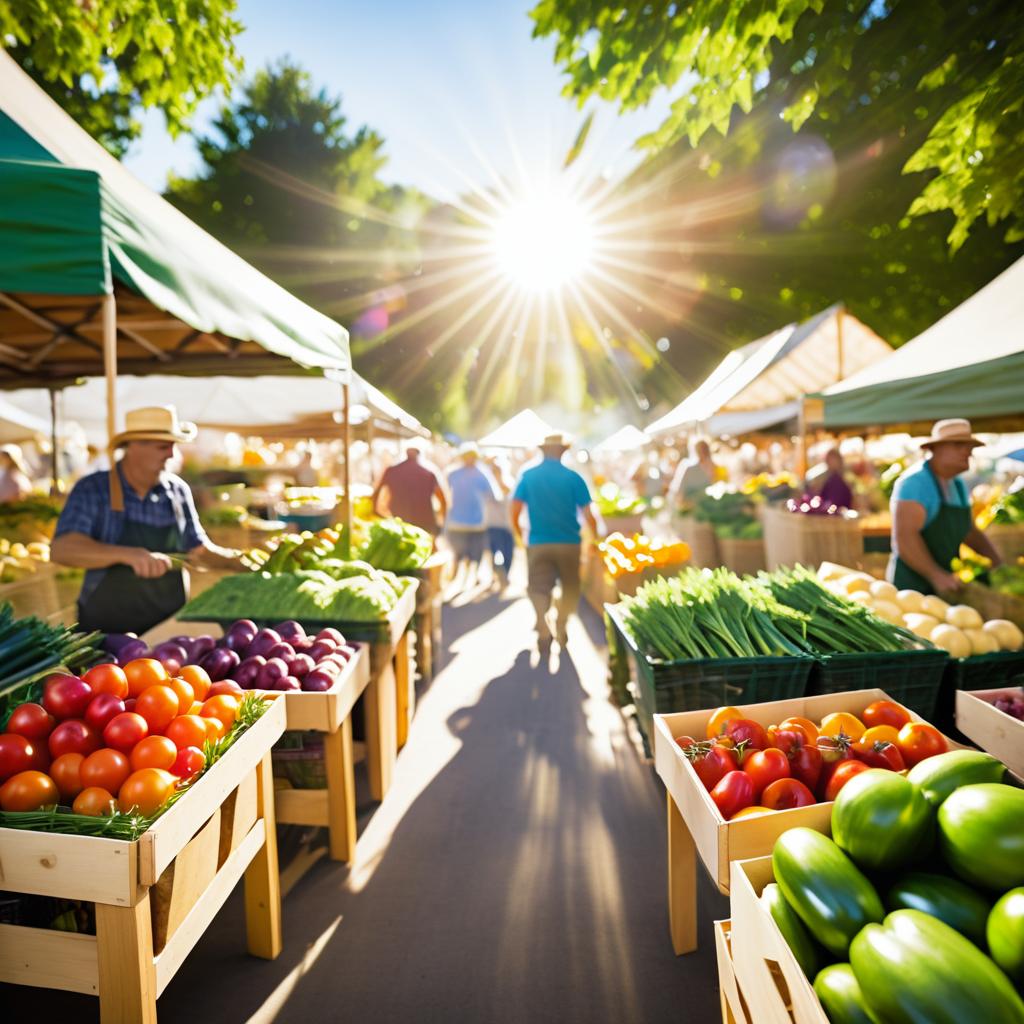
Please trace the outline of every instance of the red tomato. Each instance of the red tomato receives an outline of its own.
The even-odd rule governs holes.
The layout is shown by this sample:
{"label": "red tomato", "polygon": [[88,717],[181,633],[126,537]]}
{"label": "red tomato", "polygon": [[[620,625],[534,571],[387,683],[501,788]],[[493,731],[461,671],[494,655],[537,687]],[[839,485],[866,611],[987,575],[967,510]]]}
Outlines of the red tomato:
{"label": "red tomato", "polygon": [[841,790],[850,779],[864,771],[869,770],[869,766],[858,760],[846,760],[836,766],[827,783],[824,792],[824,798],[826,802],[834,801]]}
{"label": "red tomato", "polygon": [[47,774],[32,769],[15,774],[0,787],[0,809],[11,812],[24,811],[33,811],[46,807],[51,807],[59,804],[59,794],[56,784]]}
{"label": "red tomato", "polygon": [[147,720],[150,734],[161,734],[178,714],[179,702],[177,693],[168,685],[159,684],[148,687],[137,698],[135,712]]}
{"label": "red tomato", "polygon": [[124,668],[129,690],[129,696],[137,698],[143,691],[151,686],[161,684],[167,681],[169,677],[167,672],[162,663],[154,659],[143,658],[129,662]]}
{"label": "red tomato", "polygon": [[205,766],[206,760],[202,750],[194,746],[187,746],[178,751],[176,758],[170,769],[171,773],[179,778],[186,779],[190,778],[202,771]]}
{"label": "red tomato", "polygon": [[682,748],[685,749],[692,746],[697,742],[692,736],[684,735],[675,738],[676,744]]}
{"label": "red tomato", "polygon": [[145,816],[152,815],[163,806],[172,794],[178,781],[170,772],[155,768],[145,768],[132,773],[122,786],[119,792],[118,799],[119,809],[126,813],[134,811]]}
{"label": "red tomato", "polygon": [[687,756],[704,787],[709,791],[728,773],[738,769],[738,759],[735,751],[719,744],[714,744],[709,748],[704,744],[697,744],[687,750]]}
{"label": "red tomato", "polygon": [[227,679],[214,682],[208,690],[208,697],[218,696],[224,694],[240,697],[244,695],[245,691],[236,681]]}
{"label": "red tomato", "polygon": [[45,741],[35,741],[16,733],[7,733],[0,736],[0,784],[15,775],[30,770],[44,770],[49,764],[49,755]]}
{"label": "red tomato", "polygon": [[729,820],[739,811],[754,804],[754,788],[750,776],[742,771],[731,771],[722,778],[711,791],[711,796],[723,818]]}
{"label": "red tomato", "polygon": [[92,699],[85,712],[85,721],[94,728],[101,732],[116,715],[125,712],[124,700],[110,692],[101,692]]}
{"label": "red tomato", "polygon": [[895,744],[885,741],[874,741],[867,744],[860,742],[854,745],[854,750],[858,759],[871,767],[889,769],[893,771],[903,771],[906,767],[899,749]]}
{"label": "red tomato", "polygon": [[181,678],[173,678],[168,681],[166,685],[172,689],[176,694],[178,698],[178,715],[184,715],[188,713],[195,700],[195,693],[193,687],[185,680]]}
{"label": "red tomato", "polygon": [[806,718],[798,716],[790,716],[785,719],[779,724],[778,728],[782,730],[797,730],[803,732],[806,738],[807,743],[812,744],[816,743],[819,735],[818,727],[813,722]]}
{"label": "red tomato", "polygon": [[878,700],[869,705],[861,715],[861,719],[868,728],[881,725],[886,725],[894,727],[898,730],[910,721],[910,714],[905,708],[895,702],[888,700]]}
{"label": "red tomato", "polygon": [[85,759],[81,753],[66,753],[56,758],[50,766],[48,773],[55,783],[59,791],[62,803],[70,805],[83,788],[80,775],[81,767]]}
{"label": "red tomato", "polygon": [[820,735],[815,746],[821,755],[824,763],[828,765],[849,759],[851,755],[851,739],[845,735]]}
{"label": "red tomato", "polygon": [[109,791],[100,787],[93,786],[85,788],[75,799],[72,807],[73,813],[92,816],[105,816],[113,814],[117,810],[115,798]]}
{"label": "red tomato", "polygon": [[123,700],[129,695],[129,690],[127,678],[123,669],[116,664],[104,664],[93,667],[83,677],[92,689],[94,694],[106,693]]}
{"label": "red tomato", "polygon": [[107,747],[99,750],[86,757],[81,766],[80,775],[84,788],[99,788],[110,793],[117,793],[121,786],[131,773],[129,758],[118,750]]}
{"label": "red tomato", "polygon": [[174,763],[178,753],[177,748],[173,742],[165,736],[151,735],[141,740],[133,749],[130,755],[130,764],[133,772],[146,768],[155,768],[169,770]]}
{"label": "red tomato", "polygon": [[768,745],[767,731],[758,723],[750,719],[738,718],[729,720],[725,727],[725,735],[736,744],[745,743],[748,748],[765,749]]}
{"label": "red tomato", "polygon": [[188,665],[181,668],[179,676],[193,687],[195,699],[201,702],[206,698],[211,685],[211,681],[208,674],[202,667],[195,665]]}
{"label": "red tomato", "polygon": [[103,738],[106,745],[126,754],[130,753],[136,744],[148,735],[149,729],[147,721],[141,716],[133,712],[127,711],[114,717],[104,729]]}
{"label": "red tomato", "polygon": [[209,719],[205,719],[197,715],[189,715],[178,716],[169,725],[163,734],[173,742],[179,750],[185,747],[192,746],[202,748],[209,737],[206,724]]}
{"label": "red tomato", "polygon": [[769,748],[765,750],[755,750],[746,758],[743,764],[743,771],[749,775],[753,784],[755,800],[759,799],[766,788],[777,780],[788,778],[791,773],[787,756],[781,749]]}
{"label": "red tomato", "polygon": [[767,734],[770,747],[781,750],[788,755],[795,749],[808,743],[805,732],[795,727],[788,729],[784,729],[779,726],[773,725],[768,727]]}
{"label": "red tomato", "polygon": [[946,752],[948,746],[942,734],[932,726],[921,722],[909,722],[900,729],[898,740],[898,746],[907,767],[912,767],[926,758]]}
{"label": "red tomato", "polygon": [[742,718],[742,712],[737,708],[730,706],[719,708],[713,712],[708,722],[706,729],[707,738],[712,739],[716,738],[724,734],[726,725],[731,719]]}
{"label": "red tomato", "polygon": [[762,805],[772,810],[782,810],[812,805],[817,802],[813,793],[804,783],[792,778],[784,778],[771,783],[764,791],[761,799]]}
{"label": "red tomato", "polygon": [[42,705],[30,702],[19,705],[12,713],[5,731],[9,733],[15,733],[32,740],[40,740],[45,741],[56,724],[56,720]]}
{"label": "red tomato", "polygon": [[804,744],[790,754],[790,771],[793,778],[801,782],[811,790],[815,789],[822,773],[823,764],[821,752],[814,746]]}
{"label": "red tomato", "polygon": [[60,723],[49,736],[48,744],[51,757],[57,758],[66,753],[73,752],[87,756],[102,746],[101,734],[84,720],[70,719]]}
{"label": "red tomato", "polygon": [[80,718],[84,713],[93,695],[91,687],[82,679],[68,675],[54,675],[45,682],[42,700],[42,706],[58,720]]}

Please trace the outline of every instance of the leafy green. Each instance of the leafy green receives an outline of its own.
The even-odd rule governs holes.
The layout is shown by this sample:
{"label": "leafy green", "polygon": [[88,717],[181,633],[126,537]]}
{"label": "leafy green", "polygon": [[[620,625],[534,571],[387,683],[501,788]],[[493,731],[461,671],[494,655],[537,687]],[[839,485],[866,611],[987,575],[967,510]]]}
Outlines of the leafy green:
{"label": "leafy green", "polygon": [[358,558],[378,568],[398,572],[407,572],[421,568],[433,552],[433,538],[424,530],[396,517],[371,521],[368,539],[356,553]]}

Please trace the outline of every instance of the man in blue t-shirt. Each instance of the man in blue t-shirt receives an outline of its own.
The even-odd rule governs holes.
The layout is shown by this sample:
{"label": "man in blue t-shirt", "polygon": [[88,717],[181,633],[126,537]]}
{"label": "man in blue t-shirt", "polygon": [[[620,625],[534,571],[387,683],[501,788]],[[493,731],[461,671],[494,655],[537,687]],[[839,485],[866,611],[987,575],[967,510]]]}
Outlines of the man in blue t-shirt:
{"label": "man in blue t-shirt", "polygon": [[528,593],[537,617],[538,646],[543,655],[550,650],[552,631],[547,618],[556,581],[561,584],[561,596],[556,605],[555,636],[561,646],[565,647],[567,618],[577,609],[580,593],[580,514],[584,518],[596,539],[598,532],[589,490],[581,475],[562,464],[562,458],[569,446],[569,440],[561,433],[546,437],[541,447],[543,459],[523,472],[513,494],[511,509],[511,525],[516,538],[522,543],[521,517],[524,507],[529,515],[528,566]]}
{"label": "man in blue t-shirt", "polygon": [[475,445],[467,444],[460,451],[461,465],[448,475],[448,486],[451,497],[446,526],[446,534],[454,552],[457,566],[462,564],[479,565],[485,549],[486,533],[485,511],[487,502],[497,497],[497,490],[491,475],[478,465],[479,453]]}

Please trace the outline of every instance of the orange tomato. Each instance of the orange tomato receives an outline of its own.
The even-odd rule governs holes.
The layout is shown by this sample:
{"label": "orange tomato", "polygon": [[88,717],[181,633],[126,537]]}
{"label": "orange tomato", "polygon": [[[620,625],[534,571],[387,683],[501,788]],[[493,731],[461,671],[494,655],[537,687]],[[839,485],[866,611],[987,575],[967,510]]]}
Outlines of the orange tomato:
{"label": "orange tomato", "polygon": [[834,737],[842,733],[854,742],[860,739],[866,730],[864,725],[854,714],[843,712],[837,712],[826,716],[822,721],[819,734]]}
{"label": "orange tomato", "polygon": [[228,728],[221,719],[211,716],[201,717],[206,726],[207,734],[207,739],[212,742],[216,742],[227,734]]}
{"label": "orange tomato", "polygon": [[208,674],[203,668],[197,665],[188,665],[182,667],[179,673],[179,677],[189,683],[193,688],[196,700],[201,701],[205,700],[209,689],[212,683]]}
{"label": "orange tomato", "polygon": [[148,687],[165,682],[168,678],[168,673],[162,664],[156,659],[135,659],[124,666],[124,670],[129,690],[129,696],[137,697]]}
{"label": "orange tomato", "polygon": [[861,737],[853,745],[858,752],[869,749],[877,742],[887,742],[897,745],[899,730],[889,725],[877,725],[867,729]]}
{"label": "orange tomato", "polygon": [[121,699],[126,698],[129,694],[128,680],[123,669],[116,664],[102,664],[92,668],[82,677],[91,687],[94,695],[101,693],[110,693]]}
{"label": "orange tomato", "polygon": [[204,703],[201,713],[201,717],[214,717],[221,721],[225,727],[225,731],[229,730],[234,723],[241,703],[240,698],[227,694],[221,694],[207,699]]}
{"label": "orange tomato", "polygon": [[727,722],[734,719],[744,718],[743,713],[736,707],[729,706],[725,707],[721,707],[714,711],[709,720],[706,729],[706,736],[709,738],[716,738],[724,733]]}
{"label": "orange tomato", "polygon": [[733,821],[741,818],[754,816],[767,813],[773,813],[771,808],[757,805],[753,805],[742,809],[734,814],[729,820]]}
{"label": "orange tomato", "polygon": [[110,792],[103,788],[95,786],[84,788],[75,799],[72,809],[75,814],[94,816],[106,816],[114,813],[117,809],[115,798]]}
{"label": "orange tomato", "polygon": [[170,685],[157,684],[149,687],[140,694],[135,705],[135,713],[140,715],[147,721],[151,735],[163,733],[172,720],[179,715],[179,696]]}
{"label": "orange tomato", "polygon": [[177,717],[170,723],[165,731],[164,735],[173,742],[179,750],[189,746],[195,746],[201,749],[209,735],[207,723],[213,719],[201,717],[197,714],[190,714]]}
{"label": "orange tomato", "polygon": [[818,727],[813,722],[806,718],[798,716],[790,716],[777,725],[779,730],[799,731],[803,733],[806,739],[806,743],[812,746],[816,743],[819,733]]}
{"label": "orange tomato", "polygon": [[869,728],[876,726],[885,725],[891,726],[898,730],[904,725],[911,720],[909,712],[902,706],[893,701],[887,700],[879,700],[870,704],[864,711],[861,716],[863,722]]}
{"label": "orange tomato", "polygon": [[178,695],[178,715],[185,715],[189,712],[195,700],[195,695],[193,687],[185,680],[181,678],[171,678],[166,685],[172,689]]}
{"label": "orange tomato", "polygon": [[57,805],[60,799],[58,788],[49,775],[33,770],[27,770],[13,775],[0,788],[0,809],[11,812],[22,811],[33,811]]}
{"label": "orange tomato", "polygon": [[199,717],[202,706],[202,702],[198,700],[194,700],[186,714]]}
{"label": "orange tomato", "polygon": [[121,787],[118,797],[118,804],[121,811],[128,813],[134,809],[140,814],[146,816],[152,815],[164,805],[172,794],[178,780],[168,771],[156,768],[144,768],[132,773]]}
{"label": "orange tomato", "polygon": [[169,769],[173,765],[177,755],[177,748],[174,742],[165,736],[149,736],[139,742],[133,749],[130,756],[130,766],[133,772],[146,768]]}
{"label": "orange tomato", "polygon": [[62,803],[70,804],[83,788],[80,773],[85,756],[80,753],[69,752],[57,757],[50,765],[48,773],[55,783],[60,794]]}
{"label": "orange tomato", "polygon": [[899,731],[897,745],[908,768],[929,757],[946,752],[948,746],[945,739],[939,731],[932,726],[922,722],[908,722]]}
{"label": "orange tomato", "polygon": [[111,793],[117,793],[131,772],[130,759],[121,751],[111,748],[103,748],[91,754],[83,761],[80,771],[80,776],[84,789],[99,789]]}

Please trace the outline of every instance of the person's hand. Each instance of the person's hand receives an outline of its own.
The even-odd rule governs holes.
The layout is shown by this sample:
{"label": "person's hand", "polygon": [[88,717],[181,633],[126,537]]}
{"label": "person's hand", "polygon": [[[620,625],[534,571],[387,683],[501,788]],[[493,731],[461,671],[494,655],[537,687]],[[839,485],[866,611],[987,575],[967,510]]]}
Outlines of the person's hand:
{"label": "person's hand", "polygon": [[172,562],[167,555],[156,552],[151,552],[143,548],[130,548],[126,550],[125,562],[138,577],[145,579],[153,579],[160,578],[172,568]]}
{"label": "person's hand", "polygon": [[962,587],[962,582],[959,577],[952,573],[943,571],[938,571],[930,577],[930,581],[935,590],[939,593],[949,593],[958,591]]}

